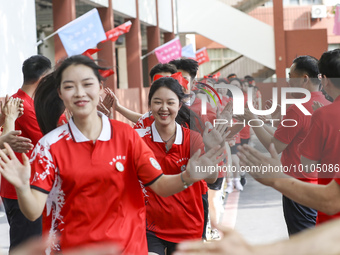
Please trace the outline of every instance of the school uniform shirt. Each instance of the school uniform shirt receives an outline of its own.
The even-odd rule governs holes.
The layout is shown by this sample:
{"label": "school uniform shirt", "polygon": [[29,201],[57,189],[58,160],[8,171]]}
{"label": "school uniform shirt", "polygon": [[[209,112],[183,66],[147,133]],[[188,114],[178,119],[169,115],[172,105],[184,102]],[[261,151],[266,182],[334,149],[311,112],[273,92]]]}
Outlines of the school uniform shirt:
{"label": "school uniform shirt", "polygon": [[[139,119],[133,128],[137,131],[140,136],[142,137],[146,134],[144,133],[150,133],[152,123],[153,123],[155,119],[151,112],[147,112],[141,117]],[[208,190],[207,182],[203,181],[204,188],[203,190],[203,194],[206,194]],[[202,131],[203,133],[203,130]]]}
{"label": "school uniform shirt", "polygon": [[151,125],[154,121],[155,120],[154,117],[151,112],[148,112],[143,115],[138,120],[135,124],[133,128],[136,130],[141,129],[145,129],[150,130]]}
{"label": "school uniform shirt", "polygon": [[37,144],[31,157],[31,162],[34,173],[31,179],[31,188],[38,190],[49,195],[46,204],[48,214],[53,209],[50,235],[55,236],[60,235],[60,242],[54,245],[54,250],[60,250],[96,242],[115,242],[124,248],[123,254],[141,254],[146,255],[148,251],[146,239],[145,220],[145,207],[142,189],[140,182],[145,186],[151,185],[162,175],[162,171],[155,158],[154,154],[131,127],[121,122],[108,119],[105,115],[98,113],[102,119],[102,130],[100,136],[95,142],[88,139],[82,134],[71,119],[68,124],[61,126],[44,136]]}
{"label": "school uniform shirt", "polygon": [[[203,114],[202,111],[202,100],[196,97],[195,98],[193,102],[190,107],[191,110],[196,113],[199,118],[200,118],[204,126],[206,122],[208,122],[213,123],[216,118],[216,112],[208,102],[207,101],[206,114]],[[203,129],[202,132],[204,131]]]}
{"label": "school uniform shirt", "polygon": [[[11,96],[14,98],[19,98],[23,100],[24,110],[24,114],[15,121],[15,130],[21,130],[22,134],[20,135],[23,137],[29,138],[34,146],[35,146],[42,137],[43,136],[40,130],[36,117],[33,99],[27,94],[23,90],[19,89],[17,93]],[[10,199],[17,199],[16,192],[14,186],[7,181],[4,177],[1,177],[1,190],[0,194],[2,198],[3,197]],[[22,161],[21,153],[15,153],[20,162]],[[32,150],[25,154],[30,157]]]}
{"label": "school uniform shirt", "polygon": [[[311,115],[306,115],[295,105],[291,105],[287,110],[286,114],[283,118],[284,123],[281,121],[276,130],[273,136],[278,140],[289,145],[283,150],[281,158],[282,165],[286,167],[292,171],[286,173],[287,174],[303,181],[313,183],[317,183],[317,173],[307,173],[303,171],[301,164],[301,155],[298,150],[298,146],[303,140],[306,136],[310,125],[311,119]],[[311,99],[307,102],[302,105],[311,113],[313,113],[312,105],[315,100],[325,105],[331,104],[328,100],[326,100],[322,92],[317,92],[311,92]],[[292,126],[297,125],[294,127],[286,127],[281,124]],[[290,120],[295,120],[296,122]]]}
{"label": "school uniform shirt", "polygon": [[[204,213],[202,199],[202,191],[204,187],[203,181],[199,181],[181,192],[168,197],[161,197],[154,193],[150,188],[146,187],[145,200],[146,198],[147,222],[147,230],[164,240],[176,243],[186,240],[201,238],[203,230],[204,220]],[[142,138],[155,154],[157,160],[161,166],[164,174],[171,175],[175,175],[180,173],[186,169],[190,156],[198,150],[204,151],[204,145],[200,134],[183,127],[176,123],[176,138],[170,150],[166,153],[165,145],[160,136],[155,126],[155,123],[152,123],[150,130],[143,134],[140,132]]]}
{"label": "school uniform shirt", "polygon": [[[340,156],[339,157],[340,139],[339,133],[340,127],[339,109],[340,105],[340,97],[337,97],[334,102],[326,106],[321,107],[314,112],[311,118],[311,125],[305,138],[299,146],[299,150],[302,156],[306,158],[320,163],[319,167],[327,172],[318,173],[318,184],[325,185],[332,181],[333,177],[340,184],[339,178]],[[331,216],[319,211],[318,210],[317,224],[339,217],[340,213]]]}

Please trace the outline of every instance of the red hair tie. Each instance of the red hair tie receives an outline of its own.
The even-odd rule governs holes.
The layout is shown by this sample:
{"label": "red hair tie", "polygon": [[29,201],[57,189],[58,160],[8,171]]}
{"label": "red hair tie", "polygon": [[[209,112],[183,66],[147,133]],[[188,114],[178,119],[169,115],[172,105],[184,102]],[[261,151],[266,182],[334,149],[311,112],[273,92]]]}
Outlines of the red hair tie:
{"label": "red hair tie", "polygon": [[82,53],[82,55],[86,56],[93,60],[93,59],[92,55],[100,51],[101,51],[101,49],[97,49],[98,48],[94,49],[89,49]]}
{"label": "red hair tie", "polygon": [[109,69],[105,70],[99,70],[100,75],[104,78],[106,78],[114,74],[114,71],[112,69]]}
{"label": "red hair tie", "polygon": [[[173,74],[169,77],[173,78],[178,81],[181,86],[183,86],[187,91],[188,89],[188,84],[189,82],[184,78],[183,77],[181,73],[182,72],[177,72]],[[155,81],[161,78],[165,77],[167,77],[159,74],[156,74],[153,79],[153,81]]]}

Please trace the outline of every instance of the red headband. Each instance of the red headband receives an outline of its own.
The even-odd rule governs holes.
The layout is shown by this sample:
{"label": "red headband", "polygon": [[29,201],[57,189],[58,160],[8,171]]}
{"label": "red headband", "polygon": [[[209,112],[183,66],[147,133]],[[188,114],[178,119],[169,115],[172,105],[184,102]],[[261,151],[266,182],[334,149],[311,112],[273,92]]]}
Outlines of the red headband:
{"label": "red headband", "polygon": [[[173,74],[169,77],[173,78],[178,81],[180,85],[184,87],[184,88],[188,90],[188,86],[187,86],[189,82],[184,78],[183,77],[181,73],[182,72],[178,72]],[[153,79],[153,81],[155,81],[161,78],[166,77],[168,76],[159,75],[161,74],[156,74]]]}

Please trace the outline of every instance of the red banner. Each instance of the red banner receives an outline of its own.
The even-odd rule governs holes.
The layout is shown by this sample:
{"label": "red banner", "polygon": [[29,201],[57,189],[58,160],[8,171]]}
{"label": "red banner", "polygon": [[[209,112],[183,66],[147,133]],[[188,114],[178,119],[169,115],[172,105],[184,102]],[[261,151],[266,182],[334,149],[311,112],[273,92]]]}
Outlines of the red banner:
{"label": "red banner", "polygon": [[200,50],[196,51],[196,60],[198,63],[200,65],[206,62],[209,62],[210,61],[209,58],[206,47],[202,48]]}
{"label": "red banner", "polygon": [[107,41],[109,40],[113,41],[113,42],[117,40],[119,36],[129,32],[130,29],[132,24],[131,21],[128,21],[124,23],[113,29],[106,32],[107,39],[103,41],[102,42],[102,43]]}

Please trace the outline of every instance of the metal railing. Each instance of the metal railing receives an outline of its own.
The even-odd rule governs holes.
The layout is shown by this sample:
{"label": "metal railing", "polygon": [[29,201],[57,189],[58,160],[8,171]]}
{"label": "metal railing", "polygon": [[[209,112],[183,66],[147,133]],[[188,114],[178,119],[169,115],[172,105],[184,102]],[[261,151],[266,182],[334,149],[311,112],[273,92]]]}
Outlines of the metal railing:
{"label": "metal railing", "polygon": [[250,75],[256,78],[265,79],[271,76],[275,73],[275,71],[264,66],[253,60],[241,55],[223,66],[212,72],[212,74],[214,74],[220,72],[221,76],[222,77],[226,77],[230,74],[233,73],[237,74],[238,77],[243,77],[246,75]]}

